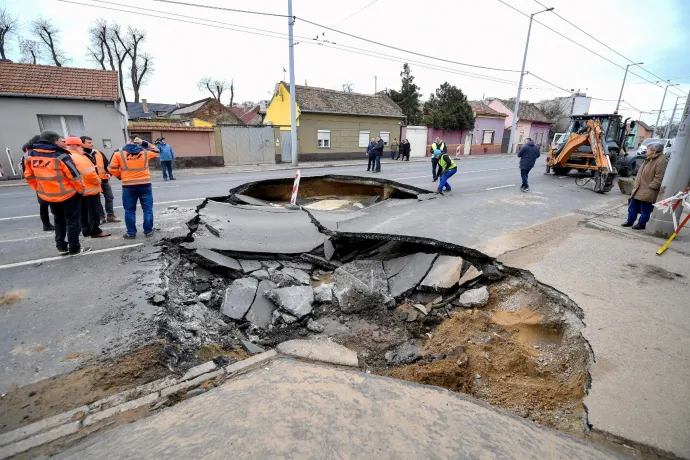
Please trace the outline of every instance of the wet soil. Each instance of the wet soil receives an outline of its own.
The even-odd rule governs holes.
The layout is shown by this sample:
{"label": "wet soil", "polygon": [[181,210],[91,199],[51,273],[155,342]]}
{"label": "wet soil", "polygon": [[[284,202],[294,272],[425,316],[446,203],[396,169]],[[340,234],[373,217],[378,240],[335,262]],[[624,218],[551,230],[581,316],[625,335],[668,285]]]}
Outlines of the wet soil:
{"label": "wet soil", "polygon": [[104,362],[89,364],[74,372],[54,377],[29,385],[9,391],[0,401],[0,432],[6,432],[90,403],[166,376],[170,372],[159,363],[161,345],[150,345],[118,358]]}

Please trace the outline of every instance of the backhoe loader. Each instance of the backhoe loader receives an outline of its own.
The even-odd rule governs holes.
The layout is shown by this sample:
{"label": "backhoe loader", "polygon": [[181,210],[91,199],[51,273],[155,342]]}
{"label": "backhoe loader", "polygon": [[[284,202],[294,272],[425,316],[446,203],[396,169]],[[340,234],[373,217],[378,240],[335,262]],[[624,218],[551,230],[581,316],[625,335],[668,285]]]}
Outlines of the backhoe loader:
{"label": "backhoe loader", "polygon": [[[594,182],[594,192],[603,193],[612,190],[614,178],[617,174],[616,168],[621,150],[625,150],[625,142],[627,119],[623,123],[621,114],[606,114],[590,115],[586,113],[582,115],[571,116],[570,124],[565,136],[560,139],[558,143],[550,148],[546,163],[546,175],[553,170],[554,174],[562,176],[567,175],[572,169],[576,169],[582,174],[591,171],[592,177],[586,180]],[[634,127],[635,122],[632,122],[630,128]]]}

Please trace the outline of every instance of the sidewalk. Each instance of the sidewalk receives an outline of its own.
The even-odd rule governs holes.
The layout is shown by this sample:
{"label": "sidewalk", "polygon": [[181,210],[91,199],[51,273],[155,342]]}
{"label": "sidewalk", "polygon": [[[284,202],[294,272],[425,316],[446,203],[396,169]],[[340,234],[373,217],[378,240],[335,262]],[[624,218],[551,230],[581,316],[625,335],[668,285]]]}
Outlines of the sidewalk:
{"label": "sidewalk", "polygon": [[[329,161],[315,162],[302,162],[298,166],[294,166],[290,163],[254,165],[242,165],[202,168],[195,168],[175,169],[174,174],[180,177],[205,175],[276,171],[287,170],[296,170],[326,168],[346,167],[353,166],[365,166],[368,160],[364,158],[360,160]],[[485,158],[498,158],[505,157],[505,154],[488,154],[486,155],[478,155],[463,157],[456,161],[479,160]],[[0,180],[0,188],[5,187],[21,186],[28,185],[22,180]],[[410,158],[409,163],[428,162],[431,160],[427,157],[420,158]],[[384,158],[383,157],[382,164],[387,165],[395,164],[401,162]],[[162,178],[162,171],[158,170],[152,170],[151,175],[155,178]]]}
{"label": "sidewalk", "polygon": [[595,431],[608,433],[669,452],[684,458],[690,457],[690,438],[687,433],[690,422],[690,316],[690,232],[681,233],[662,256],[655,255],[665,240],[620,227],[627,214],[624,196],[599,213],[590,215],[572,214],[492,240],[477,248],[497,257],[507,265],[530,270],[538,280],[565,293],[583,309],[586,328],[582,334],[592,347],[595,363],[591,370],[591,387],[584,401],[589,423]]}

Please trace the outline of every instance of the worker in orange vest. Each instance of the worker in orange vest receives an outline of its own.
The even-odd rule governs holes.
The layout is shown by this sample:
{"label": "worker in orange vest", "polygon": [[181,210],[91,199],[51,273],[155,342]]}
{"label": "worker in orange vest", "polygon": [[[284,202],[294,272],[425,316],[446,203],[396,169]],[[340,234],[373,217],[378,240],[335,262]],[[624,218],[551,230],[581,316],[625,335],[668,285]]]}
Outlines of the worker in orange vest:
{"label": "worker in orange vest", "polygon": [[106,237],[111,235],[102,231],[99,226],[100,220],[98,209],[98,204],[99,196],[102,191],[101,186],[101,179],[97,173],[96,168],[83,151],[81,138],[74,136],[65,139],[66,147],[70,154],[82,177],[84,185],[84,189],[81,202],[81,213],[82,233],[84,237],[101,238]]}
{"label": "worker in orange vest", "polygon": [[122,181],[122,199],[125,212],[125,222],[127,231],[122,237],[126,239],[136,239],[136,211],[137,199],[141,204],[144,216],[143,227],[145,236],[151,236],[154,230],[153,221],[153,197],[149,164],[150,160],[159,156],[159,151],[157,147],[135,136],[130,136],[126,145],[121,149],[114,152],[108,169],[111,174]]}
{"label": "worker in orange vest", "polygon": [[[39,215],[42,222],[44,231],[54,231],[55,227],[51,223],[49,215],[49,203],[41,199],[37,193],[37,200],[39,204]],[[22,173],[24,173],[26,156],[31,149],[33,148],[33,144],[40,140],[40,135],[35,135],[21,148],[24,154],[21,165]]]}
{"label": "worker in orange vest", "polygon": [[52,131],[43,131],[38,141],[33,144],[24,161],[25,181],[37,192],[40,199],[48,202],[55,219],[54,223],[56,246],[60,255],[76,255],[91,250],[80,246],[79,235],[81,228],[81,194],[85,189],[79,172],[69,152],[64,147],[64,138]]}
{"label": "worker in orange vest", "polygon": [[122,222],[114,215],[114,195],[109,180],[111,176],[108,171],[109,161],[105,155],[94,147],[92,138],[85,136],[81,136],[82,144],[83,149],[86,155],[96,167],[97,172],[101,180],[102,194],[105,200],[105,210],[101,203],[99,195],[98,203],[100,220],[100,224]]}

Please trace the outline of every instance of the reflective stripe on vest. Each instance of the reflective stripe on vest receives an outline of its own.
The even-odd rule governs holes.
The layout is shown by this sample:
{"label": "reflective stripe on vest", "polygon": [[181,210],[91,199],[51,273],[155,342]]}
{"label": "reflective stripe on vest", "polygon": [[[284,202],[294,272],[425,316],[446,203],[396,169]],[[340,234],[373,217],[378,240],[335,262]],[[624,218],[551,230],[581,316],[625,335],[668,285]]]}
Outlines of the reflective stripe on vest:
{"label": "reflective stripe on vest", "polygon": [[106,168],[105,169],[105,164],[103,158],[103,154],[99,151],[93,150],[94,157],[96,161],[96,165],[99,176],[102,180],[108,180],[110,177]]}
{"label": "reflective stripe on vest", "polygon": [[[65,187],[64,180],[68,178],[63,175],[60,166],[64,158],[68,157],[68,154],[64,153],[54,159],[54,175],[49,177],[35,175],[35,169],[34,172],[34,178],[36,179],[39,190],[38,191],[39,196],[42,195],[46,197],[65,197],[66,199],[77,193],[76,189],[73,189],[70,194]],[[58,192],[47,192],[44,187],[43,182],[50,182],[58,185],[61,190]],[[81,175],[78,173],[76,179],[80,179]],[[47,153],[38,150],[37,152]]]}
{"label": "reflective stripe on vest", "polygon": [[144,156],[143,158],[144,162],[142,167],[138,168],[132,168],[128,166],[126,159],[126,151],[119,151],[122,162],[122,167],[119,169],[122,171],[144,171],[148,169],[148,150],[141,150]]}
{"label": "reflective stripe on vest", "polygon": [[431,146],[432,150],[443,150],[445,147],[445,143],[443,142],[440,143],[440,145],[437,145],[435,141]]}
{"label": "reflective stripe on vest", "polygon": [[452,158],[448,158],[450,159],[450,164],[447,168],[446,166],[446,162],[443,156],[441,156],[441,158],[439,160],[439,164],[444,170],[448,170],[452,169],[457,168],[457,167]]}

